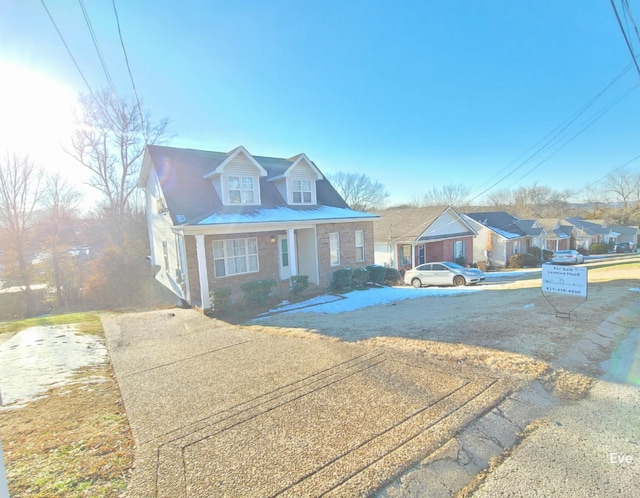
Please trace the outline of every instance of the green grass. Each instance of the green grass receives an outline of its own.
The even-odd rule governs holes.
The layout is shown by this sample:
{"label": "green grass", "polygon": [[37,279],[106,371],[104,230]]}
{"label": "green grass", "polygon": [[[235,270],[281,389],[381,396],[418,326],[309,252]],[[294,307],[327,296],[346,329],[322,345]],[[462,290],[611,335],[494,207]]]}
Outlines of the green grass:
{"label": "green grass", "polygon": [[102,334],[102,326],[99,316],[95,313],[69,313],[66,314],[47,316],[7,322],[0,322],[0,333],[15,333],[28,328],[36,326],[51,326],[71,324],[77,324],[79,332],[91,334]]}

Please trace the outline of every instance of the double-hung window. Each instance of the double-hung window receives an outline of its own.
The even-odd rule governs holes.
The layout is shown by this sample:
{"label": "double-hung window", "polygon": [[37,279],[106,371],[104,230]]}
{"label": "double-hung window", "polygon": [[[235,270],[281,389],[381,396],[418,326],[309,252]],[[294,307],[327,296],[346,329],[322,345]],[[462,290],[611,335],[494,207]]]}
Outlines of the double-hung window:
{"label": "double-hung window", "polygon": [[466,249],[465,242],[464,240],[454,241],[454,260],[456,260],[460,258],[464,258],[466,255]]}
{"label": "double-hung window", "polygon": [[339,237],[339,233],[329,233],[330,257],[330,262],[331,266],[338,266],[340,263],[340,256]]}
{"label": "double-hung window", "polygon": [[292,199],[293,203],[300,204],[312,204],[312,184],[311,180],[297,180],[293,179],[291,183],[292,189]]}
{"label": "double-hung window", "polygon": [[356,261],[360,262],[364,261],[365,257],[364,240],[364,230],[356,230],[355,233],[355,249]]}
{"label": "double-hung window", "polygon": [[217,277],[247,273],[258,272],[258,260],[257,239],[255,238],[238,239],[218,240],[213,242],[214,263],[215,275]]}
{"label": "double-hung window", "polygon": [[254,178],[250,176],[229,176],[227,180],[229,200],[229,204],[254,204],[255,202]]}

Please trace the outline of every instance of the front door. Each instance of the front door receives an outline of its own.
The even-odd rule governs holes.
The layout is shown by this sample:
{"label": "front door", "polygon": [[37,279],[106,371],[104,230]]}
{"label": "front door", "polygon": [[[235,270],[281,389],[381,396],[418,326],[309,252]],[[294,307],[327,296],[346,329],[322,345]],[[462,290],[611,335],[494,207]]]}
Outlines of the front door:
{"label": "front door", "polygon": [[290,258],[290,254],[288,244],[288,240],[286,235],[279,235],[278,238],[278,248],[279,260],[280,280],[288,280],[291,275]]}

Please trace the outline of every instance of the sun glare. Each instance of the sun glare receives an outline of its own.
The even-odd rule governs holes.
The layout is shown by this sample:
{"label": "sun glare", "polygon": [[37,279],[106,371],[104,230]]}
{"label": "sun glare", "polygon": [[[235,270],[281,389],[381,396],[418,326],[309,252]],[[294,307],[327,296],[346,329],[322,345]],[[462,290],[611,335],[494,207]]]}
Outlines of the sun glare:
{"label": "sun glare", "polygon": [[0,153],[3,157],[8,153],[17,153],[28,156],[36,162],[47,168],[62,168],[63,147],[69,143],[73,127],[73,115],[76,102],[76,97],[73,91],[47,76],[27,67],[8,62],[0,61]]}

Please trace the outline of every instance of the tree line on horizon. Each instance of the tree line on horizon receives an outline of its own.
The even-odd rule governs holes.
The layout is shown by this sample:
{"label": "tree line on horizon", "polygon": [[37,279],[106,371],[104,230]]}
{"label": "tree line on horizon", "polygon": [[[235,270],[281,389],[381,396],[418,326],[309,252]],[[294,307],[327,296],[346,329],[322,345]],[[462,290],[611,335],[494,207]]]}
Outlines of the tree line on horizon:
{"label": "tree line on horizon", "polygon": [[[68,156],[90,172],[89,184],[102,195],[90,213],[81,216],[79,211],[80,193],[60,175],[48,175],[27,156],[10,154],[0,161],[0,282],[4,287],[19,286],[25,289],[14,303],[4,294],[0,320],[28,317],[50,311],[68,311],[91,308],[105,309],[137,304],[153,293],[151,271],[147,260],[149,244],[144,210],[137,184],[146,144],[166,144],[171,137],[168,119],[153,120],[136,101],[119,97],[108,91],[80,96],[80,109]],[[488,210],[504,210],[521,218],[543,218],[579,215],[592,219],[603,218],[619,224],[640,224],[640,173],[623,167],[613,172],[599,185],[590,189],[583,205],[577,207],[568,201],[576,193],[538,185],[492,191],[482,201]],[[352,210],[377,211],[385,209],[389,194],[383,184],[362,173],[338,172],[327,177]],[[449,184],[432,189],[414,198],[408,206],[452,206],[463,211],[471,205],[470,190],[463,185]],[[32,288],[36,283],[54,290],[36,295]]]}

